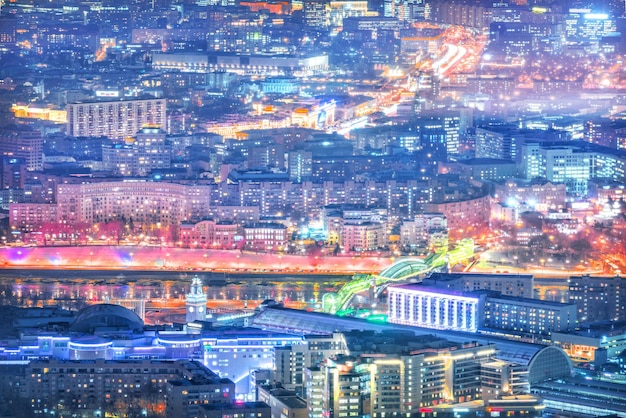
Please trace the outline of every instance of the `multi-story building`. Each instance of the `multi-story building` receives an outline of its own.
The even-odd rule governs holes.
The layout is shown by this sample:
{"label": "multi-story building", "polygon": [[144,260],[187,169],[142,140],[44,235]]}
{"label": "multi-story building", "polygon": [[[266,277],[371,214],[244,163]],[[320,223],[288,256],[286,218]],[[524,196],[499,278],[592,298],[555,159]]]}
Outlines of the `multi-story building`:
{"label": "multi-story building", "polygon": [[513,161],[516,160],[520,139],[517,129],[508,125],[506,126],[498,126],[480,127],[476,128],[476,158],[489,158]]}
{"label": "multi-story building", "polygon": [[626,283],[626,279],[619,277],[594,277],[587,275],[581,276],[571,276],[568,282],[568,288],[569,301],[577,306],[579,319],[581,323],[590,323],[604,321],[622,321],[626,320],[626,307],[624,303],[624,286]]}
{"label": "multi-story building", "polygon": [[235,399],[235,384],[229,379],[220,377],[198,362],[192,364],[197,365],[197,369],[192,371],[189,376],[181,376],[180,378],[168,380],[166,386],[166,416],[187,417],[199,417],[201,412],[201,405],[232,403]]}
{"label": "multi-story building", "polygon": [[565,184],[557,184],[546,181],[527,181],[520,179],[511,179],[501,184],[497,184],[495,187],[497,199],[502,202],[509,203],[513,206],[526,205],[536,211],[545,213],[551,210],[556,211],[561,210],[565,208],[566,188]]}
{"label": "multi-story building", "polygon": [[9,206],[9,221],[10,225],[15,227],[15,229],[24,232],[33,232],[40,231],[45,224],[50,223],[56,223],[58,218],[58,207],[56,204],[34,203],[11,203]]}
{"label": "multi-story building", "polygon": [[347,354],[348,352],[344,335],[340,333],[334,333],[331,335],[308,335],[304,337],[303,343],[282,347],[275,348],[275,369],[273,372],[273,380],[280,383],[286,389],[292,390],[300,396],[304,396],[306,392],[306,369],[320,364],[327,358],[339,354]]}
{"label": "multi-story building", "polygon": [[208,211],[209,203],[208,186],[199,185],[195,186],[161,182],[137,181],[117,181],[77,184],[62,184],[57,187],[58,218],[66,223],[83,222],[90,224],[118,219],[132,219],[135,225],[147,225],[161,223],[162,225],[177,226],[183,221],[203,218]]}
{"label": "multi-story building", "polygon": [[576,305],[542,300],[505,296],[487,296],[484,305],[482,317],[482,327],[503,330],[513,331],[517,333],[547,335],[557,331],[565,331],[575,328],[578,324],[577,318]]}
{"label": "multi-story building", "polygon": [[441,163],[439,167],[440,172],[454,174],[458,174],[460,178],[466,181],[474,180],[501,181],[516,177],[517,173],[517,165],[512,160],[502,160],[490,158],[474,158],[476,159],[463,160],[445,163]]}
{"label": "multi-story building", "polygon": [[497,399],[507,395],[519,395],[529,393],[530,389],[528,379],[528,371],[522,366],[497,359],[489,362],[482,363],[480,376],[481,380],[481,396],[483,400]]}
{"label": "multi-story building", "polygon": [[244,402],[238,401],[234,403],[205,404],[200,406],[199,418],[231,418],[235,417],[240,418],[271,418],[271,409],[269,405],[263,402]]}
{"label": "multi-story building", "polygon": [[245,225],[244,224],[243,231],[245,247],[252,250],[267,251],[281,251],[286,249],[288,243],[287,228],[282,224],[270,222],[265,223],[257,223]]}
{"label": "multi-story building", "polygon": [[304,379],[305,393],[307,402],[308,414],[308,418],[323,418],[324,404],[323,400],[324,396],[324,376],[319,366],[313,366],[311,367],[305,368],[304,375]]}
{"label": "multi-story building", "polygon": [[452,290],[411,285],[392,286],[388,290],[388,322],[431,328],[476,332],[480,325],[479,311],[483,302],[479,294],[466,294]]}
{"label": "multi-story building", "polygon": [[359,252],[366,251],[374,251],[382,248],[386,242],[386,232],[382,223],[378,222],[368,222],[350,223],[344,222],[341,233],[341,245],[350,251],[355,251]]}
{"label": "multi-story building", "polygon": [[427,286],[442,288],[463,292],[470,292],[478,290],[486,290],[495,291],[503,295],[525,298],[534,298],[534,278],[532,275],[510,274],[487,274],[465,273],[458,274],[438,273],[435,273],[425,278],[422,283]]}
{"label": "multi-story building", "polygon": [[486,29],[490,21],[490,9],[485,6],[481,3],[469,3],[452,0],[438,0],[431,3],[429,18],[433,21],[441,24],[459,25],[479,29]]}
{"label": "multi-story building", "polygon": [[403,221],[400,228],[401,242],[401,246],[412,248],[418,247],[432,249],[448,248],[448,238],[447,219],[442,213],[423,213],[415,215],[413,220],[409,220]]}
{"label": "multi-story building", "polygon": [[414,284],[389,287],[389,322],[431,328],[475,332],[479,330],[496,330],[509,331],[518,334],[548,335],[552,332],[573,329],[577,324],[576,305],[533,299],[499,295],[495,292],[476,291],[467,293]]}
{"label": "multi-story building", "polygon": [[289,179],[293,182],[300,183],[305,180],[310,180],[312,175],[312,152],[301,150],[296,150],[288,152],[288,159],[287,163],[289,175]]}
{"label": "multi-story building", "polygon": [[321,31],[326,30],[330,27],[331,2],[328,0],[308,0],[303,2],[303,22],[307,28]]}
{"label": "multi-story building", "polygon": [[395,348],[383,353],[340,356],[327,360],[321,367],[324,384],[323,397],[323,415],[338,418],[369,414],[373,417],[381,418],[389,414],[402,415],[416,413],[422,408],[448,403],[468,402],[481,399],[481,363],[491,361],[496,351],[493,346],[483,346],[471,343],[460,345],[442,343],[436,351],[422,343],[418,342],[416,346],[411,349],[401,343]]}
{"label": "multi-story building", "polygon": [[[6,394],[15,391],[18,397],[28,402],[33,412],[56,411],[60,414],[70,413],[95,415],[118,414],[150,413],[159,416],[165,416],[170,409],[178,412],[177,417],[197,416],[194,411],[201,403],[221,402],[233,400],[234,385],[232,381],[220,378],[198,362],[150,360],[94,360],[72,361],[49,359],[47,360],[35,360],[21,367],[8,387],[3,388]],[[182,390],[175,390],[183,386],[182,382],[187,382],[186,387],[194,389],[185,395]],[[195,390],[196,399],[190,399]]]}
{"label": "multi-story building", "polygon": [[122,139],[133,136],[147,125],[164,129],[166,120],[166,99],[138,99],[136,100],[126,100],[74,103],[69,103],[66,108],[67,112],[67,134],[74,137],[107,137],[113,139]]}
{"label": "multi-story building", "polygon": [[40,132],[26,129],[14,128],[4,128],[0,130],[0,155],[16,158],[23,158],[26,163],[27,170],[32,171],[41,171],[43,168],[43,138]]}
{"label": "multi-story building", "polygon": [[270,385],[259,387],[258,396],[258,401],[262,402],[270,406],[271,412],[271,418],[307,418],[308,414],[307,403],[305,399],[297,395],[295,392],[287,390],[281,387],[273,387]]}
{"label": "multi-story building", "polygon": [[178,53],[174,54],[156,53],[152,54],[152,65],[154,69],[163,70],[177,70],[185,72],[227,71],[232,73],[252,75],[287,75],[302,76],[318,74],[328,70],[328,56],[323,55],[302,57],[279,55],[243,55],[233,56],[229,54],[216,52],[211,54],[200,54]]}
{"label": "multi-story building", "polygon": [[322,211],[322,220],[323,228],[327,236],[327,241],[332,244],[339,244],[346,249],[350,251],[370,251],[379,249],[387,244],[387,211],[382,209],[370,208],[358,205],[337,205],[331,204],[324,207]]}
{"label": "multi-story building", "polygon": [[546,142],[528,141],[521,146],[521,171],[526,179],[532,179],[538,177],[544,178],[551,182],[564,183],[568,192],[585,196],[588,192],[588,182],[592,179],[602,179],[623,182],[626,178],[626,151],[610,149],[602,146],[581,141],[565,142]]}
{"label": "multi-story building", "polygon": [[236,244],[236,238],[241,235],[241,226],[237,223],[226,221],[217,222],[212,220],[206,220],[195,223],[183,223],[180,227],[179,240],[182,247],[191,248],[233,249]]}
{"label": "multi-story building", "polygon": [[147,176],[154,170],[169,169],[171,165],[171,146],[166,143],[166,133],[158,128],[149,128],[143,127],[133,138],[127,138],[124,143],[117,143],[103,146],[102,153],[103,163],[106,169],[112,171],[115,175],[128,176]]}
{"label": "multi-story building", "polygon": [[424,208],[425,212],[441,213],[446,217],[449,231],[462,235],[461,231],[465,231],[470,227],[477,228],[484,227],[489,224],[490,210],[490,197],[486,195],[481,197],[466,199],[459,199],[455,201],[450,201],[434,203],[425,203]]}

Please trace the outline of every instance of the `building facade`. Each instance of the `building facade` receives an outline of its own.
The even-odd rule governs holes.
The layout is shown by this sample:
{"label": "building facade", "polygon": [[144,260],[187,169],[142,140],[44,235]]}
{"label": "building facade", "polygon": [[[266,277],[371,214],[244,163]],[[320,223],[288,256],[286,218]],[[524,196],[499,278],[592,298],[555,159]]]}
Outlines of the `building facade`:
{"label": "building facade", "polygon": [[162,128],[166,126],[166,99],[139,99],[137,100],[125,100],[82,103],[69,103],[66,108],[67,112],[67,122],[66,131],[68,135],[75,137],[107,137],[113,139],[122,139],[133,136],[146,125]]}

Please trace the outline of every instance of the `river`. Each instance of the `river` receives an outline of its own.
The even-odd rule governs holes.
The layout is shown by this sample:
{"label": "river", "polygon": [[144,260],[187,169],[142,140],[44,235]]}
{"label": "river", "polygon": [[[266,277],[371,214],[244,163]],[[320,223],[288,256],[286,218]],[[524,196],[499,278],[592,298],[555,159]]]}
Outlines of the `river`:
{"label": "river", "polygon": [[[58,305],[70,309],[79,309],[90,303],[109,302],[120,299],[145,299],[149,306],[178,306],[183,303],[194,273],[160,271],[62,270],[6,269],[0,271],[0,305],[8,305],[25,307]],[[197,275],[202,279],[209,301],[223,304],[228,301],[248,301],[255,303],[268,299],[273,299],[293,304],[314,305],[320,302],[324,293],[336,291],[352,277],[348,275],[299,275],[277,274],[238,274],[202,272]]]}

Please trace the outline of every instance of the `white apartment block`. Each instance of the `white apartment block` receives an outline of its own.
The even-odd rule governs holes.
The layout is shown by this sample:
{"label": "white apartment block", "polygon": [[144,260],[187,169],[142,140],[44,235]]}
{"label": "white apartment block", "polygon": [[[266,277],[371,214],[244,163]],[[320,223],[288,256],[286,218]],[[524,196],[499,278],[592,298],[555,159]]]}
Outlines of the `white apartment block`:
{"label": "white apartment block", "polygon": [[154,127],[165,127],[166,121],[166,99],[140,99],[138,100],[122,100],[102,102],[78,103],[71,103],[67,105],[67,134],[74,137],[107,137],[113,139],[122,139],[134,135],[146,125]]}

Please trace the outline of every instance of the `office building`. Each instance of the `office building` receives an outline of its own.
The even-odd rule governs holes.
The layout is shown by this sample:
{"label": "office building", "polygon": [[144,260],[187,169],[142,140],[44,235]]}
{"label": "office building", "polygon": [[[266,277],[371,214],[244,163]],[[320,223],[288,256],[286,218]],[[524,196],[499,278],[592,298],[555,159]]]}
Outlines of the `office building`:
{"label": "office building", "polygon": [[575,305],[533,299],[498,295],[498,292],[478,291],[465,293],[443,288],[430,287],[419,284],[391,286],[388,290],[388,313],[390,322],[427,328],[455,330],[459,331],[476,332],[480,330],[496,330],[509,331],[518,334],[548,335],[552,332],[573,329],[578,325]]}
{"label": "office building", "polygon": [[490,295],[485,299],[481,326],[488,329],[504,330],[522,334],[548,335],[558,331],[565,331],[573,329],[578,326],[576,305],[542,300],[498,295]]}
{"label": "office building", "polygon": [[388,322],[430,328],[476,332],[480,324],[479,311],[482,304],[480,295],[465,294],[445,289],[431,288],[425,286],[407,285],[401,285],[388,288]]}
{"label": "office building", "polygon": [[521,147],[521,172],[526,179],[533,179],[537,177],[544,178],[551,182],[565,184],[567,192],[578,195],[588,195],[588,182],[592,179],[601,179],[624,182],[626,173],[626,151],[607,148],[602,146],[581,141],[561,142],[548,142],[526,141]]}
{"label": "office building", "polygon": [[503,126],[496,126],[480,127],[476,128],[476,158],[488,158],[512,161],[516,161],[518,150],[520,143],[519,132],[512,126],[507,125]]}

